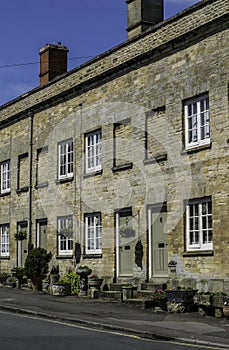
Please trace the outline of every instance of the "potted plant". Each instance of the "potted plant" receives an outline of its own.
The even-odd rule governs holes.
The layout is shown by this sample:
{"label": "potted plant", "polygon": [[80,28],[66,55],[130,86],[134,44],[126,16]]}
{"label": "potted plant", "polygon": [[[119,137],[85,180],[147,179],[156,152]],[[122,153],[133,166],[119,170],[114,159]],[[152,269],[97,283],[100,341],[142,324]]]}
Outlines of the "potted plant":
{"label": "potted plant", "polygon": [[27,232],[19,231],[17,232],[16,232],[14,236],[15,240],[21,241],[26,239],[27,237]]}
{"label": "potted plant", "polygon": [[167,299],[165,290],[159,289],[157,289],[153,291],[152,296],[153,301],[154,299],[155,305],[156,307],[160,307],[162,310],[166,310],[166,305]]}
{"label": "potted plant", "polygon": [[25,263],[25,272],[27,277],[31,279],[34,291],[35,290],[42,290],[42,280],[46,275],[48,271],[48,264],[51,259],[52,255],[51,252],[47,253],[48,252],[44,249],[39,247],[40,248],[35,248],[30,251],[27,256]]}
{"label": "potted plant", "polygon": [[[57,284],[60,285],[64,286],[65,288],[66,295],[70,294],[71,295],[78,295],[78,294],[80,290],[80,279],[79,275],[75,272],[73,271],[71,271],[67,273],[62,277],[60,278]],[[70,290],[69,292],[69,287],[67,286],[70,286]]]}

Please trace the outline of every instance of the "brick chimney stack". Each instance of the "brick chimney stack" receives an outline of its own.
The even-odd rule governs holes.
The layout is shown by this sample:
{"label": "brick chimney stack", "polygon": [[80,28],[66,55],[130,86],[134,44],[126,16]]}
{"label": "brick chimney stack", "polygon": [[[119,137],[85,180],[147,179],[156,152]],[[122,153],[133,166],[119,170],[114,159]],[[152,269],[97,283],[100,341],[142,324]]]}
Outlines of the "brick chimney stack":
{"label": "brick chimney stack", "polygon": [[128,7],[128,26],[127,30],[129,39],[134,37],[142,33],[151,27],[160,22],[164,20],[164,0],[126,0]]}
{"label": "brick chimney stack", "polygon": [[40,76],[39,74],[40,80],[40,86],[42,86],[54,79],[54,78],[67,72],[67,57],[68,51],[67,47],[62,45],[59,41],[57,45],[51,44],[46,44],[40,51]]}

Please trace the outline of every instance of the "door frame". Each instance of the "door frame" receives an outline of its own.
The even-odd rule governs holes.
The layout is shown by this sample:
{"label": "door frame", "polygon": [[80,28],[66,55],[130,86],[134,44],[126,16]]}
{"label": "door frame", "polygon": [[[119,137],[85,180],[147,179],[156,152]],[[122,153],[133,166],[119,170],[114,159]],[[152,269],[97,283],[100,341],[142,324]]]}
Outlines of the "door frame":
{"label": "door frame", "polygon": [[115,210],[115,239],[116,257],[116,278],[132,277],[133,276],[133,272],[132,274],[120,274],[120,246],[119,241],[120,243],[119,226],[119,219],[121,214],[130,213],[132,216],[132,207],[128,207],[130,208],[119,209],[121,210]]}
{"label": "door frame", "polygon": [[[151,220],[153,212],[154,213],[158,213],[158,214],[162,212],[164,213],[167,212],[167,203],[165,202],[161,202],[163,203],[157,203],[152,205],[148,205],[147,208],[148,235],[148,248],[149,246],[148,255],[148,273],[149,279],[153,278],[152,258],[152,253],[153,255],[152,248],[152,220]],[[157,277],[166,277],[164,276],[154,276]]]}
{"label": "door frame", "polygon": [[47,218],[43,218],[41,219],[37,219],[36,222],[36,246],[39,247],[40,247],[40,225],[41,223],[45,223],[47,227],[48,223],[48,222]]}
{"label": "door frame", "polygon": [[26,242],[27,252],[27,253],[25,253],[22,251],[23,247],[23,241],[18,240],[17,243],[17,266],[21,267],[25,266],[23,264],[23,258],[22,254],[26,254],[28,255],[28,221],[26,220],[21,221],[17,222],[17,232],[22,230],[22,229],[26,228],[27,237],[26,238],[24,241]]}

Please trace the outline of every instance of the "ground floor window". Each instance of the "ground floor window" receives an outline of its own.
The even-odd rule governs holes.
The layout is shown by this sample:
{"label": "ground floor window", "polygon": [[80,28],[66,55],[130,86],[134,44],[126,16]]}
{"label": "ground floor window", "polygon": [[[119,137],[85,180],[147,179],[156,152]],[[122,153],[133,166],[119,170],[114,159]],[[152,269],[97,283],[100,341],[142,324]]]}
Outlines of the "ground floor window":
{"label": "ground floor window", "polygon": [[186,223],[187,229],[186,227],[187,249],[190,250],[213,250],[213,243],[212,220],[212,203],[211,198],[202,198],[204,199],[193,200],[189,201],[187,205],[186,212]]}
{"label": "ground floor window", "polygon": [[61,255],[72,255],[73,253],[73,223],[72,216],[64,216],[58,218],[58,254]]}
{"label": "ground floor window", "polygon": [[86,254],[98,254],[102,253],[102,230],[101,213],[93,213],[91,214],[86,214],[85,217],[85,226]]}
{"label": "ground floor window", "polygon": [[0,254],[2,257],[5,256],[9,256],[10,239],[9,238],[9,224],[5,224],[0,226]]}

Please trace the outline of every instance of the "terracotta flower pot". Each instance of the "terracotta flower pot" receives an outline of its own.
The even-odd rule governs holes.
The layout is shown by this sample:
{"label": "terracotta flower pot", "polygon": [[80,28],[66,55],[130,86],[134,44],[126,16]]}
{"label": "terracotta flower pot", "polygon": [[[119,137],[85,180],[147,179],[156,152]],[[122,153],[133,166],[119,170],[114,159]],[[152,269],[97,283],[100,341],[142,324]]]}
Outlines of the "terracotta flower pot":
{"label": "terracotta flower pot", "polygon": [[224,305],[223,308],[223,313],[226,319],[229,319],[229,305]]}

